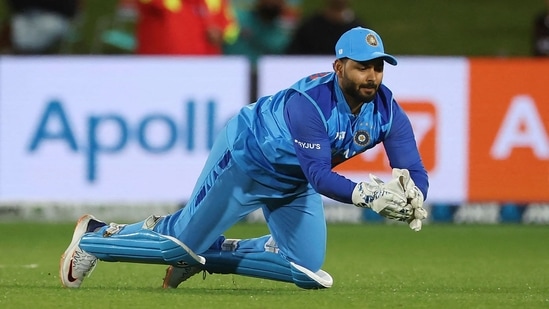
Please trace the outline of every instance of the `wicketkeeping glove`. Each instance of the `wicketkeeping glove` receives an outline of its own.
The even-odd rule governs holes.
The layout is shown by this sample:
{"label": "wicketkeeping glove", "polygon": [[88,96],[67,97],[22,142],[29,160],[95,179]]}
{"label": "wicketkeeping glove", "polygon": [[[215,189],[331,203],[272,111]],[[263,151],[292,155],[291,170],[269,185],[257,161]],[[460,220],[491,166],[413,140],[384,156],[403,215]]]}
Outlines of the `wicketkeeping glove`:
{"label": "wicketkeeping glove", "polygon": [[393,171],[393,177],[398,177],[402,179],[404,188],[406,195],[407,201],[407,205],[411,207],[413,211],[413,216],[408,222],[410,228],[415,231],[420,231],[422,227],[422,220],[426,219],[428,215],[427,211],[423,207],[424,197],[422,193],[412,180],[409,171],[406,169],[398,169],[394,168]]}
{"label": "wicketkeeping glove", "polygon": [[352,202],[356,207],[370,208],[377,213],[386,218],[394,220],[407,222],[413,220],[413,211],[412,206],[408,204],[404,185],[407,180],[404,174],[398,176],[386,183],[374,175],[370,174],[371,182],[361,182],[356,185],[352,194]]}

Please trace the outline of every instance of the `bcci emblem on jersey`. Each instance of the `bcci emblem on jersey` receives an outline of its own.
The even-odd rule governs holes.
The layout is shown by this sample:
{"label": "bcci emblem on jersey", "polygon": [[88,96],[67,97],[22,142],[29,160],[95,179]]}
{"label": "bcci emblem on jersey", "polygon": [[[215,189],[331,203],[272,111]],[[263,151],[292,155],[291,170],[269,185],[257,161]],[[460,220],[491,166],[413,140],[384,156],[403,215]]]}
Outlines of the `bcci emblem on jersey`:
{"label": "bcci emblem on jersey", "polygon": [[357,145],[361,146],[365,146],[369,143],[370,139],[370,137],[367,131],[360,130],[356,132],[354,136],[354,141]]}

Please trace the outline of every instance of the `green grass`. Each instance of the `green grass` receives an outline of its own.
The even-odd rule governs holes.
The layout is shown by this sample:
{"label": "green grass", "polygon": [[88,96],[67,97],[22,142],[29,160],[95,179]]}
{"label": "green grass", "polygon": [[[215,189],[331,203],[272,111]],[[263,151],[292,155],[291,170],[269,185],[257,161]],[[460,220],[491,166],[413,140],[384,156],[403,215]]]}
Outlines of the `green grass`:
{"label": "green grass", "polygon": [[[73,224],[1,223],[0,227],[1,242],[0,269],[0,308],[108,308],[112,307],[165,308],[416,308],[549,308],[549,247],[547,242],[549,231],[546,226],[505,225],[487,226],[427,225],[422,232],[416,233],[401,225],[329,225],[328,253],[324,269],[334,277],[334,286],[330,289],[312,291],[300,289],[291,284],[231,275],[207,275],[204,281],[198,274],[177,289],[163,290],[160,286],[164,273],[164,266],[122,263],[101,263],[80,289],[65,289],[61,287],[58,276],[58,260],[72,236]],[[262,235],[267,231],[264,225],[240,224],[226,233],[230,237],[249,237]]]}

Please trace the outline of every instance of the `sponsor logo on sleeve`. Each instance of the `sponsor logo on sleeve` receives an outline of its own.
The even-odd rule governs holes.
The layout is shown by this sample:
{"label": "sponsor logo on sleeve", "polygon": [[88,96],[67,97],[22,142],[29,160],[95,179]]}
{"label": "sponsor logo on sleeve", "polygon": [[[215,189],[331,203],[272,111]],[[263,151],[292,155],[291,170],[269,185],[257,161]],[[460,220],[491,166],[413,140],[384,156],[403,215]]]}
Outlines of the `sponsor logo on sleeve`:
{"label": "sponsor logo on sleeve", "polygon": [[306,149],[310,149],[317,150],[321,149],[321,147],[319,143],[311,143],[298,141],[296,138],[294,141],[300,148]]}

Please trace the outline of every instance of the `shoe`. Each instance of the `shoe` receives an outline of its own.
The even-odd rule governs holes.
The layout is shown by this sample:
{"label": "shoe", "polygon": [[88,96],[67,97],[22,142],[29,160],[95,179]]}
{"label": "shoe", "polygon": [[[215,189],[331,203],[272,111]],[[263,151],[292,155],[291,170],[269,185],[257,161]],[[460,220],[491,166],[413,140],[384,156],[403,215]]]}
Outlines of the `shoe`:
{"label": "shoe", "polygon": [[60,264],[60,277],[62,285],[69,288],[79,288],[84,278],[90,274],[95,267],[98,259],[94,256],[82,250],[79,246],[80,239],[86,232],[92,232],[97,228],[107,224],[98,220],[93,216],[88,214],[79,218],[74,231],[71,243],[61,257]]}
{"label": "shoe", "polygon": [[169,266],[166,270],[166,275],[163,282],[163,288],[177,288],[179,284],[185,281],[194,275],[202,271],[202,268],[199,266],[193,265],[195,266]]}

